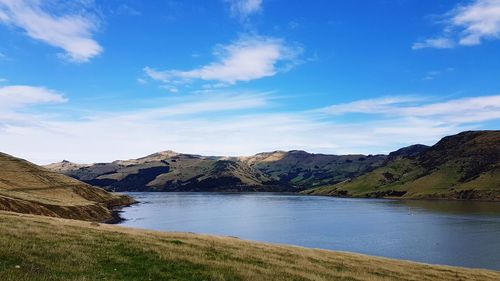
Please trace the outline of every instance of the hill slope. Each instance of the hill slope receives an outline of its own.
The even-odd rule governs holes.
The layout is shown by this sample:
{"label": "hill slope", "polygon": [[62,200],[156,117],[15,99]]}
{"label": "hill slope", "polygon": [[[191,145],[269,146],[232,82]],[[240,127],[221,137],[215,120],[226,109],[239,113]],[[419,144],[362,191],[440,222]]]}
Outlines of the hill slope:
{"label": "hill slope", "polygon": [[500,200],[500,131],[468,131],[453,136],[445,137],[433,146],[410,156],[400,156],[396,154],[391,157],[385,165],[357,178],[333,185],[305,191],[306,194],[364,197],[397,197],[413,199],[425,198],[430,199],[465,199],[488,200]]}
{"label": "hill slope", "polygon": [[500,280],[500,273],[494,271],[445,266],[438,266],[353,254],[280,245],[275,245],[243,241],[235,238],[179,233],[166,233],[125,228],[116,226],[93,224],[86,222],[0,212],[0,280],[10,281],[37,280],[212,280],[271,280],[275,281],[288,280],[371,280],[375,281],[388,280],[474,280],[479,281]]}
{"label": "hill slope", "polygon": [[278,151],[258,154],[250,157],[232,157],[204,156],[178,153],[171,151],[164,151],[137,159],[89,165],[81,165],[67,162],[55,163],[45,167],[65,174],[93,185],[97,185],[110,190],[123,191],[296,191],[315,186],[336,183],[372,170],[383,164],[387,156],[381,155],[370,156],[360,155],[349,155],[339,156],[335,155],[313,154],[302,151]]}
{"label": "hill slope", "polygon": [[132,203],[132,199],[127,196],[112,194],[69,177],[43,168],[23,160],[0,152],[0,210],[4,210],[17,212],[86,220],[104,221],[113,219],[111,208]]}

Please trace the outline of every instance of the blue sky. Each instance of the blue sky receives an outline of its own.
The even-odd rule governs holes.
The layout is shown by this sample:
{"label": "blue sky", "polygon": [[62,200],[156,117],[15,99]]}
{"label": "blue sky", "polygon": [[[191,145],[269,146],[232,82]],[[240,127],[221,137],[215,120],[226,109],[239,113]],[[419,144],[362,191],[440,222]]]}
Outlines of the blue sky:
{"label": "blue sky", "polygon": [[161,150],[213,155],[247,155],[265,151],[299,149],[320,153],[386,153],[403,146],[416,143],[433,144],[444,136],[471,129],[500,129],[500,0],[437,1],[433,0],[311,1],[286,0],[116,1],[0,0],[0,150],[39,163],[47,163],[66,159],[77,162],[93,162],[140,157]]}

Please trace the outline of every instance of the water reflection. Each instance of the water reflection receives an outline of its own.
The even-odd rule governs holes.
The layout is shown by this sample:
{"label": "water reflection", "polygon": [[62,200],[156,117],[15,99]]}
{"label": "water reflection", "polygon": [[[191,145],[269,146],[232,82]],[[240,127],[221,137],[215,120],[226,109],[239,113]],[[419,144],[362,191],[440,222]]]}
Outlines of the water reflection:
{"label": "water reflection", "polygon": [[495,269],[500,270],[500,204],[492,202],[409,201],[365,199],[348,199],[261,193],[129,193],[143,203],[124,209],[122,216],[127,220],[121,223],[128,226],[160,230],[193,232],[232,236],[253,240],[355,252],[423,262]]}

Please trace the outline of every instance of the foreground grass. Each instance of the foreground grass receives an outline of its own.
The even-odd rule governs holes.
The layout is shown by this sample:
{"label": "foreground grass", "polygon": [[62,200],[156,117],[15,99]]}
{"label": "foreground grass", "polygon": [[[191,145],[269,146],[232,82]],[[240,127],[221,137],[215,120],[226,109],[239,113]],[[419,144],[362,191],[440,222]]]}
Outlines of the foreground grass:
{"label": "foreground grass", "polygon": [[345,253],[242,241],[236,238],[216,237],[183,233],[161,233],[86,222],[4,212],[0,212],[0,280],[173,280],[430,280],[500,280],[500,272],[453,267],[435,266]]}

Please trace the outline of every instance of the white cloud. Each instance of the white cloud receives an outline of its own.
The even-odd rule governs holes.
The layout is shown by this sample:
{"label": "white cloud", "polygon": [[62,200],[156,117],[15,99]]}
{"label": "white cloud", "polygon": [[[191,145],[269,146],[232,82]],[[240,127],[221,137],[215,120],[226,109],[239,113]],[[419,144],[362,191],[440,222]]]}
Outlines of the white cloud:
{"label": "white cloud", "polygon": [[231,15],[235,17],[239,17],[240,19],[244,19],[253,14],[257,13],[261,11],[262,0],[225,0],[229,5],[230,7]]}
{"label": "white cloud", "polygon": [[21,126],[38,127],[38,123],[48,116],[45,114],[41,116],[35,113],[27,113],[33,111],[28,111],[29,107],[37,105],[63,103],[67,101],[63,95],[53,90],[42,87],[36,87],[20,85],[16,85],[12,86],[0,86],[0,130],[14,126]]}
{"label": "white cloud", "polygon": [[423,79],[424,80],[433,80],[440,75],[441,75],[441,72],[439,71],[429,71],[429,73],[428,71]]}
{"label": "white cloud", "polygon": [[475,0],[467,5],[459,5],[444,15],[445,28],[442,36],[435,38],[427,39],[422,42],[414,43],[412,49],[433,48],[451,48],[458,45],[469,46],[480,44],[483,39],[500,39],[500,0]]}
{"label": "white cloud", "polygon": [[[40,163],[46,163],[67,159],[79,162],[99,162],[138,157],[162,150],[170,149],[182,152],[210,155],[248,155],[264,151],[301,149],[313,152],[344,154],[349,153],[387,153],[402,146],[416,143],[433,144],[442,137],[465,130],[484,128],[482,122],[500,120],[500,96],[488,96],[435,102],[409,97],[391,97],[333,105],[327,110],[292,112],[281,109],[275,96],[264,93],[228,93],[213,92],[209,94],[194,94],[190,96],[174,96],[154,101],[155,107],[119,112],[92,112],[79,119],[55,116],[42,112],[25,111],[22,107],[16,110],[17,117],[14,121],[2,115],[0,109],[0,150]],[[358,121],[341,116],[353,112],[374,114],[371,118]],[[60,102],[62,97],[52,97],[41,101]]]}
{"label": "white cloud", "polygon": [[178,88],[167,85],[163,85],[159,87],[163,89],[164,89],[173,94],[177,93],[179,92]]}
{"label": "white cloud", "polygon": [[217,48],[214,53],[218,61],[188,71],[174,70],[170,70],[160,71],[147,66],[144,69],[145,74],[154,80],[158,80],[168,84],[173,83],[188,83],[194,80],[200,80],[221,82],[227,84],[234,84],[241,81],[249,81],[271,76],[273,76],[281,71],[285,71],[294,66],[297,62],[298,55],[302,52],[301,48],[294,46],[287,46],[284,41],[280,39],[256,36],[258,37],[246,37],[228,45],[222,45]]}
{"label": "white cloud", "polygon": [[3,83],[8,82],[8,79],[4,78],[1,78],[0,76],[0,83]]}
{"label": "white cloud", "polygon": [[473,97],[450,100],[442,102],[429,102],[425,100],[417,99],[410,97],[406,97],[386,98],[363,100],[342,104],[330,106],[320,111],[334,115],[352,113],[377,114],[395,118],[416,118],[425,119],[432,122],[447,124],[456,124],[456,125],[500,119],[500,95],[494,95],[488,96]]}
{"label": "white cloud", "polygon": [[428,71],[425,75],[423,79],[428,81],[433,80],[445,74],[447,74],[453,72],[455,69],[453,67],[449,67],[443,70],[438,70]]}
{"label": "white cloud", "polygon": [[59,103],[66,102],[64,96],[57,92],[43,87],[36,87],[20,85],[13,86],[6,86],[0,87],[0,110],[14,109],[20,107],[28,105],[40,104],[53,103]]}
{"label": "white cloud", "polygon": [[417,42],[413,44],[412,49],[415,50],[426,48],[433,48],[442,49],[451,48],[455,47],[456,44],[451,39],[445,38],[431,38],[425,40],[421,42]]}
{"label": "white cloud", "polygon": [[378,114],[387,113],[395,108],[399,105],[402,105],[420,101],[420,98],[405,96],[400,97],[387,97],[371,99],[360,100],[347,103],[333,105],[319,110],[322,112],[334,115],[341,115],[349,113],[359,113]]}
{"label": "white cloud", "polygon": [[86,62],[98,55],[103,51],[102,47],[92,37],[97,27],[96,19],[88,15],[82,14],[67,14],[59,16],[53,15],[43,9],[42,5],[43,1],[29,0],[0,0],[0,23],[15,26],[25,31],[28,36],[34,39],[64,50],[63,57],[74,62]]}
{"label": "white cloud", "polygon": [[452,24],[463,29],[461,34],[459,43],[462,45],[475,45],[480,44],[482,39],[490,38],[498,39],[500,36],[500,0],[476,0],[473,4],[457,8],[451,20]]}
{"label": "white cloud", "polygon": [[[192,98],[171,100],[172,104],[145,110],[139,110],[132,112],[123,113],[119,115],[121,120],[160,119],[173,117],[205,114],[239,110],[261,108],[267,106],[271,99],[267,93],[233,93],[211,92],[206,94],[198,95]],[[106,114],[100,117],[108,118],[104,116],[110,116]]]}
{"label": "white cloud", "polygon": [[137,83],[142,85],[147,84],[147,80],[143,78],[137,78],[136,81]]}

